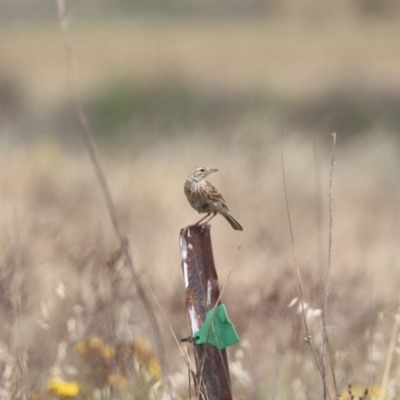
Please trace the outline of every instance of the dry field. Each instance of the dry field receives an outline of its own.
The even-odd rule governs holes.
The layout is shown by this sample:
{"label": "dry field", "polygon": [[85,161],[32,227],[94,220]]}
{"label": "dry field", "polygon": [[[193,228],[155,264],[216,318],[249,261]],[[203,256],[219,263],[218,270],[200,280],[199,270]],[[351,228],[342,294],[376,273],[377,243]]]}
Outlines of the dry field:
{"label": "dry field", "polygon": [[[321,349],[321,279],[327,266],[329,229],[328,196],[333,120],[310,129],[287,122],[284,110],[277,110],[278,117],[266,109],[262,114],[241,114],[234,120],[206,124],[174,121],[175,135],[152,132],[152,123],[126,124],[123,138],[100,140],[100,156],[119,217],[131,243],[133,255],[178,338],[189,336],[178,244],[179,229],[196,221],[199,215],[189,207],[183,193],[184,180],[194,166],[204,164],[221,170],[209,178],[225,196],[233,214],[244,227],[243,233],[234,232],[220,216],[212,221],[213,248],[221,285],[228,284],[223,299],[242,340],[228,351],[235,399],[321,399],[322,384],[309,349],[297,304],[288,306],[299,294],[283,186],[281,150],[282,146],[295,251],[302,279],[309,328],[318,357]],[[17,97],[2,93],[1,105],[16,98],[8,112],[2,112],[0,165],[0,307],[3,323],[0,332],[0,398],[22,398],[25,390],[35,399],[74,397],[77,382],[82,399],[164,398],[160,383],[159,358],[145,341],[155,340],[128,269],[119,261],[109,263],[118,244],[87,154],[79,140],[65,140],[60,132],[67,129],[51,117],[67,108],[66,67],[56,20],[22,25],[8,24],[1,26],[0,56],[3,80]],[[177,79],[196,92],[223,92],[233,96],[265,90],[281,99],[315,99],[334,88],[365,87],[367,93],[398,93],[400,89],[400,25],[398,19],[360,19],[341,15],[320,21],[294,17],[255,21],[151,18],[85,22],[78,19],[70,28],[78,62],[79,84],[85,99],[113,78],[132,79],[150,85]],[[328,322],[331,356],[339,392],[349,383],[381,386],[393,324],[398,318],[400,212],[400,146],[395,126],[374,119],[369,126],[350,136],[340,120],[333,183],[332,267]],[[189,398],[185,363],[161,312],[154,303],[166,349],[167,371],[177,398]],[[396,348],[389,373],[388,393],[393,399],[400,394],[400,365]],[[76,128],[70,128],[69,138],[79,135]],[[234,264],[233,272],[227,284],[228,272]]]}

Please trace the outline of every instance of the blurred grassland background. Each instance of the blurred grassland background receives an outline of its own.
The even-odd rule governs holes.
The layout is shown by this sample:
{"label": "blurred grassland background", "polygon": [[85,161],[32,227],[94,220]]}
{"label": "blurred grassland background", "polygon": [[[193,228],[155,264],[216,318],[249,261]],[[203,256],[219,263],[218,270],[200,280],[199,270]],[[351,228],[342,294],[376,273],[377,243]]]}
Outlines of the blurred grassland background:
{"label": "blurred grassland background", "polygon": [[[397,311],[400,268],[398,245],[400,238],[400,142],[400,7],[397,1],[359,0],[330,2],[285,0],[221,1],[128,1],[108,2],[86,0],[69,2],[70,30],[77,62],[78,84],[120,218],[129,237],[136,260],[157,297],[178,338],[189,336],[178,242],[179,229],[198,220],[183,194],[183,182],[194,166],[205,164],[221,170],[209,177],[226,198],[232,213],[244,227],[243,235],[233,231],[222,217],[212,220],[214,254],[221,284],[225,283],[232,264],[236,265],[223,299],[243,341],[229,350],[233,385],[237,399],[320,398],[321,381],[315,369],[296,306],[287,307],[298,291],[283,188],[281,149],[283,145],[288,196],[297,255],[302,277],[311,333],[317,350],[321,344],[321,270],[327,266],[328,222],[327,191],[329,184],[331,133],[337,132],[338,142],[333,187],[333,259],[329,320],[330,343],[339,389],[352,382],[380,385],[394,317]],[[0,6],[0,247],[1,371],[0,390],[23,380],[25,389],[42,398],[59,395],[46,393],[48,380],[54,376],[80,383],[82,398],[109,385],[114,391],[110,398],[128,398],[126,392],[135,394],[136,398],[151,398],[132,387],[118,387],[110,377],[118,374],[129,382],[146,363],[134,345],[140,368],[136,369],[119,352],[136,337],[152,338],[129,274],[122,266],[107,267],[107,261],[118,246],[68,98],[66,66],[54,3],[46,1],[1,1]],[[159,317],[167,349],[168,375],[175,376],[174,391],[187,399],[185,365],[163,318]],[[77,344],[88,343],[97,336],[116,349],[116,358],[96,369],[77,349]],[[394,397],[399,394],[400,364],[396,353],[390,373],[390,393]],[[156,374],[148,367],[151,385]],[[19,371],[17,360],[27,366]]]}

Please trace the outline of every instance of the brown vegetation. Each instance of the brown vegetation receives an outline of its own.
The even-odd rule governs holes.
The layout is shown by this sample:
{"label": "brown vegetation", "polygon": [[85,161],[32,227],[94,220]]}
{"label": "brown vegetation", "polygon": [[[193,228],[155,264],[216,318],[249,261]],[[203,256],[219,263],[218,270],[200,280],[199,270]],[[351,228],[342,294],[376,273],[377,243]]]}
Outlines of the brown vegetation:
{"label": "brown vegetation", "polygon": [[[391,329],[398,306],[397,292],[400,282],[398,248],[400,189],[398,182],[400,168],[396,113],[387,111],[398,104],[400,81],[398,77],[400,24],[393,19],[365,19],[340,15],[319,22],[293,16],[250,22],[233,19],[228,21],[151,19],[119,25],[116,21],[88,24],[80,22],[71,30],[79,62],[80,85],[94,126],[100,100],[112,92],[115,79],[133,83],[140,107],[138,118],[118,119],[118,132],[105,131],[105,140],[99,138],[102,161],[119,216],[131,243],[135,260],[155,294],[178,338],[189,335],[178,246],[179,229],[199,219],[183,195],[183,183],[194,166],[203,164],[220,169],[210,180],[220,189],[244,229],[243,235],[233,231],[221,217],[212,222],[213,248],[221,285],[225,283],[232,263],[236,263],[223,299],[243,341],[229,350],[235,394],[262,399],[285,398],[319,398],[322,386],[307,345],[297,302],[289,307],[298,292],[283,189],[281,150],[283,144],[289,205],[311,336],[317,350],[321,345],[321,268],[327,267],[327,195],[330,161],[330,132],[340,126],[333,189],[333,260],[328,322],[330,345],[339,389],[352,382],[381,384]],[[0,388],[18,398],[16,390],[30,389],[35,396],[43,396],[47,389],[58,396],[57,390],[76,390],[51,379],[58,376],[81,385],[84,394],[107,386],[116,398],[124,391],[144,399],[159,388],[159,363],[147,339],[153,339],[128,270],[119,261],[108,263],[118,246],[92,168],[69,117],[61,42],[55,21],[24,27],[9,24],[0,28],[7,41],[0,41],[0,54],[5,70],[2,76],[0,103],[9,106],[1,122],[2,142],[0,164],[0,309],[3,323],[0,332]],[[168,371],[175,391],[187,399],[185,363],[162,315],[158,315],[167,349]],[[332,105],[340,105],[347,92],[357,106],[353,114],[338,107],[324,119],[313,110],[332,110]],[[390,374],[392,395],[398,393],[399,362],[395,357]],[[166,101],[151,107],[162,92]],[[380,120],[376,104],[388,113]],[[357,119],[366,112],[368,125]],[[178,85],[164,85],[172,77]],[[363,87],[354,93],[351,87]]]}

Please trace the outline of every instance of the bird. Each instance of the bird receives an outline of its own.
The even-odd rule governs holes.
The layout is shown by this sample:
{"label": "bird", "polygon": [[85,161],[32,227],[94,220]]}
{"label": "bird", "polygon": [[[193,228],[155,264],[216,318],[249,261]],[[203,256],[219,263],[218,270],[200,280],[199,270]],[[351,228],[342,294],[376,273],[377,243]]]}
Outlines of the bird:
{"label": "bird", "polygon": [[[242,231],[243,229],[239,222],[229,213],[228,207],[224,198],[212,184],[205,179],[210,173],[219,171],[218,169],[206,167],[207,166],[199,166],[192,171],[186,180],[184,186],[184,192],[191,206],[200,213],[206,213],[208,214],[193,225],[199,225],[202,221],[206,220],[202,225],[204,226],[219,213],[229,222],[233,229]],[[207,220],[206,219],[212,214],[212,216]]]}

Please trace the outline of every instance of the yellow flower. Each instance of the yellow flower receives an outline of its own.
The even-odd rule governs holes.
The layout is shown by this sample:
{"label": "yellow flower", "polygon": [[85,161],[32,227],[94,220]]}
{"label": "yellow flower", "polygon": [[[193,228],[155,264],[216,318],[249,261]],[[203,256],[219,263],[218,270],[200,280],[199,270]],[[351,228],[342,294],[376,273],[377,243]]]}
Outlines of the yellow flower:
{"label": "yellow flower", "polygon": [[100,337],[96,336],[92,336],[88,339],[87,344],[88,342],[88,347],[93,350],[97,350],[101,348],[103,345],[103,341]]}
{"label": "yellow flower", "polygon": [[[369,388],[359,385],[354,385],[356,386],[349,385],[348,388],[343,391],[338,400],[348,400],[361,398],[367,400],[378,400],[381,394],[381,390],[379,387],[375,386]],[[388,396],[383,396],[381,400],[388,400]]]}
{"label": "yellow flower", "polygon": [[86,354],[87,350],[88,350],[85,342],[81,341],[79,341],[74,347],[75,354],[82,355]]}
{"label": "yellow flower", "polygon": [[109,359],[114,357],[116,353],[116,349],[110,346],[106,345],[105,344],[101,350],[101,355],[103,359]]}
{"label": "yellow flower", "polygon": [[367,398],[373,400],[377,400],[381,398],[383,400],[388,400],[388,397],[386,396],[379,397],[381,396],[381,388],[377,386],[373,386],[369,388],[369,394]]}
{"label": "yellow flower", "polygon": [[125,389],[128,385],[128,381],[127,380],[124,376],[117,374],[112,374],[107,377],[107,384],[117,390],[121,391]]}
{"label": "yellow flower", "polygon": [[154,354],[152,346],[150,342],[140,336],[135,336],[132,342],[132,346],[135,352],[136,357],[138,361],[146,366],[148,366],[150,362],[154,357]]}
{"label": "yellow flower", "polygon": [[161,379],[161,369],[159,363],[157,359],[153,357],[149,362],[147,366],[149,372],[154,378]]}
{"label": "yellow flower", "polygon": [[79,387],[77,383],[73,382],[68,382],[58,379],[52,378],[48,383],[48,391],[58,396],[63,397],[69,398],[77,396],[79,393]]}

